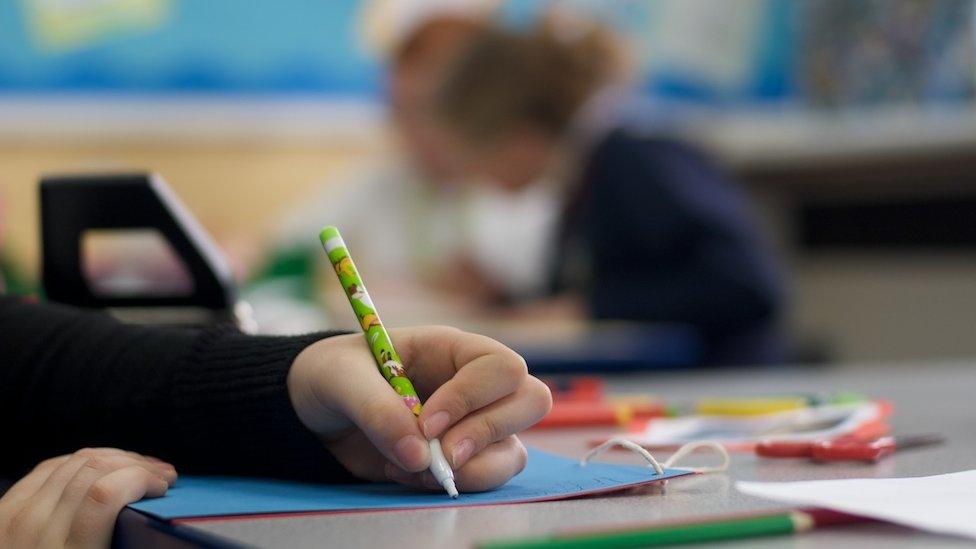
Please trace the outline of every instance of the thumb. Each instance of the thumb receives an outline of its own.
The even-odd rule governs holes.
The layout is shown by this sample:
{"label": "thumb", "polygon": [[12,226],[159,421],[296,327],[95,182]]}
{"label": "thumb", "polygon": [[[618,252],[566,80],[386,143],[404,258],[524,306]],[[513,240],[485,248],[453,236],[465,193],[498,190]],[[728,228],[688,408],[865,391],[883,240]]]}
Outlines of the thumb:
{"label": "thumb", "polygon": [[339,405],[344,414],[360,428],[374,446],[389,460],[405,471],[418,472],[427,469],[430,463],[429,444],[421,432],[418,421],[399,395],[390,386],[378,371],[364,371],[355,382],[346,382],[342,388]]}

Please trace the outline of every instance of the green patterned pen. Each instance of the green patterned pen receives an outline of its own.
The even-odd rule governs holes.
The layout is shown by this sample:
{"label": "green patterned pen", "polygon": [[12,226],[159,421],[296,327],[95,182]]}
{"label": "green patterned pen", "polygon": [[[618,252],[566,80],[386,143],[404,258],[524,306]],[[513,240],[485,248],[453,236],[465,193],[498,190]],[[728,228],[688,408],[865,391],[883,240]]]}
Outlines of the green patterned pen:
{"label": "green patterned pen", "polygon": [[[321,230],[319,237],[366,338],[368,346],[381,373],[416,417],[423,411],[420,399],[412,383],[407,377],[400,357],[394,348],[390,337],[383,325],[359,273],[337,228],[332,225]],[[455,485],[453,473],[444,455],[438,438],[430,440],[431,460],[430,471],[452,498],[458,497],[458,492]]]}

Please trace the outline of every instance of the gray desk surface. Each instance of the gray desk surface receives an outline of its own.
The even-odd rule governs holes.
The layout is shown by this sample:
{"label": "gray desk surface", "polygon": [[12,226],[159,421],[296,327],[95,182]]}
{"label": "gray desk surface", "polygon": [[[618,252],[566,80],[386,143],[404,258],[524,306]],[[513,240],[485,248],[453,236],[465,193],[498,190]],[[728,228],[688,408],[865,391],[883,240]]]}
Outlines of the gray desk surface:
{"label": "gray desk surface", "polygon": [[[730,473],[673,480],[664,490],[658,488],[635,494],[555,502],[475,508],[365,513],[196,523],[192,526],[250,545],[269,547],[394,547],[398,549],[470,546],[474,541],[549,532],[560,528],[686,519],[726,513],[776,509],[784,506],[736,493],[733,480],[779,481],[863,477],[918,476],[976,469],[976,360],[966,363],[873,365],[811,369],[739,370],[685,373],[647,374],[610,378],[609,385],[614,392],[646,391],[680,401],[706,395],[747,395],[766,392],[857,390],[895,402],[894,428],[901,433],[940,432],[949,438],[945,446],[901,452],[878,464],[814,464],[801,460],[761,460],[752,455],[734,454]],[[820,530],[796,537],[786,536],[728,544],[727,547],[816,547],[827,542],[832,547],[862,545],[869,542],[895,547],[972,546],[965,540],[931,535],[891,525],[859,524]],[[584,453],[586,440],[603,431],[530,431],[522,437],[528,444],[574,456]],[[637,462],[631,456],[620,453],[609,459]]]}

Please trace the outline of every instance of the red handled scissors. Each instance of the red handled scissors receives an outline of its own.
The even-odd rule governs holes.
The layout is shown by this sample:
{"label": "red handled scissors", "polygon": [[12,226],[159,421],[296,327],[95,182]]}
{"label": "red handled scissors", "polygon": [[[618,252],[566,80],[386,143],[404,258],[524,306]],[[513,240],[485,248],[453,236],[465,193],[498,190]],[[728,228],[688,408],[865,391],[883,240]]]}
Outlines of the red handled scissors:
{"label": "red handled scissors", "polygon": [[765,441],[756,445],[756,455],[775,458],[794,457],[807,457],[819,461],[862,461],[875,462],[901,449],[920,447],[944,443],[945,439],[938,435],[917,435],[913,436],[886,436],[870,440],[865,440],[852,437],[844,437],[833,440],[814,442],[782,441]]}
{"label": "red handled scissors", "polygon": [[[757,455],[770,458],[812,458],[813,446],[818,442],[811,440],[782,440],[770,439],[756,444],[755,451]],[[831,440],[846,441],[869,442],[888,435],[891,427],[883,420],[873,420],[860,425],[855,431]]]}
{"label": "red handled scissors", "polygon": [[847,460],[875,462],[901,449],[929,446],[943,443],[945,439],[941,436],[932,434],[926,435],[902,436],[890,436],[882,437],[872,441],[844,440],[823,441],[813,445],[811,455],[814,460],[823,461],[830,461]]}

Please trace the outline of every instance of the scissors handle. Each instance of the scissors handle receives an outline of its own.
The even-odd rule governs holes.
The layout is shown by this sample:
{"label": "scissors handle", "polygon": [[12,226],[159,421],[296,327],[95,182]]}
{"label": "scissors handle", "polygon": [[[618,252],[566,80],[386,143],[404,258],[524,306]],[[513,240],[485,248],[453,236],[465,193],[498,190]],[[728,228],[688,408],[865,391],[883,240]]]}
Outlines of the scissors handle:
{"label": "scissors handle", "polygon": [[877,461],[893,453],[896,448],[896,438],[887,436],[871,441],[864,441],[848,439],[844,440],[821,441],[812,445],[811,450],[811,457],[816,460],[825,461],[849,460],[856,461]]}
{"label": "scissors handle", "polygon": [[[758,442],[755,447],[755,453],[761,457],[772,458],[811,458],[814,446],[818,441],[778,440],[774,438]],[[883,420],[879,419],[866,422],[853,432],[835,439],[837,441],[851,441],[870,442],[890,433],[890,426]],[[904,446],[899,438],[899,446]]]}
{"label": "scissors handle", "polygon": [[934,434],[928,435],[900,436],[896,437],[888,436],[882,437],[872,441],[861,441],[846,439],[818,442],[811,447],[811,458],[824,461],[845,460],[877,461],[889,455],[897,450],[939,444],[944,443],[944,437]]}

